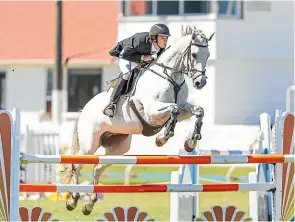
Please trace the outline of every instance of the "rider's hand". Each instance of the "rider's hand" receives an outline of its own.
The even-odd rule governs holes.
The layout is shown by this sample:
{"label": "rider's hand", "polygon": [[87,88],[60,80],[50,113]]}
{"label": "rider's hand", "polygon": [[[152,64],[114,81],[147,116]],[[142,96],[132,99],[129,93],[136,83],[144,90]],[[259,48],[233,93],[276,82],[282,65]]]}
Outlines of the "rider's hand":
{"label": "rider's hand", "polygon": [[146,56],[142,56],[142,61],[146,61],[146,62],[154,60],[154,58],[153,57],[149,55],[144,55]]}

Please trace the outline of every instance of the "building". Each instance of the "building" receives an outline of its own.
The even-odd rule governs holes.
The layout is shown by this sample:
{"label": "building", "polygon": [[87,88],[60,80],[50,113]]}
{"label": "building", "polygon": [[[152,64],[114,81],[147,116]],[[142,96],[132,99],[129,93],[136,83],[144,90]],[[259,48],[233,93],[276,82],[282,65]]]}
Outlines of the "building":
{"label": "building", "polygon": [[[23,121],[28,122],[38,122],[44,114],[51,112],[52,97],[51,93],[52,87],[53,72],[55,71],[56,49],[55,43],[56,39],[56,2],[52,1],[8,2],[0,2],[0,78],[0,104],[2,109],[21,108]],[[63,1],[63,55],[64,73],[64,88],[68,91],[63,108],[67,113],[75,112],[84,106],[92,96],[108,87],[105,82],[118,74],[119,69],[108,52],[116,42],[118,29],[117,16],[119,12],[119,3],[114,1],[99,1],[93,2]]]}
{"label": "building", "polygon": [[[204,30],[208,36],[214,32],[216,33],[210,44],[211,55],[207,65],[208,84],[202,91],[195,91],[190,84],[191,98],[204,107],[206,113],[205,120],[207,124],[258,124],[260,113],[265,112],[273,115],[276,108],[285,109],[285,95],[287,87],[294,83],[294,72],[293,68],[294,52],[294,3],[290,1],[179,1],[133,1],[64,2],[64,50],[63,59],[71,58],[67,66],[68,74],[63,87],[69,91],[63,109],[70,115],[83,106],[94,94],[107,88],[106,81],[117,75],[119,71],[117,65],[108,55],[108,51],[117,41],[129,36],[135,32],[146,31],[156,22],[161,22],[168,25],[172,33],[171,44],[180,36],[182,25],[192,24]],[[38,113],[42,114],[50,111],[52,77],[55,61],[55,2],[0,2],[0,71],[1,93],[0,100],[1,108],[10,109],[17,106],[30,118]]]}

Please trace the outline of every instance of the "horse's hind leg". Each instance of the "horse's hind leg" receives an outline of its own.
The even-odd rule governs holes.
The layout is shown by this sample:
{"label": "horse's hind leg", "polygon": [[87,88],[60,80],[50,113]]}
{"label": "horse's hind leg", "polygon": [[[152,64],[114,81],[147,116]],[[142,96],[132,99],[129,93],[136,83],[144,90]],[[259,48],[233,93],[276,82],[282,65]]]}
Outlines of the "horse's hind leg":
{"label": "horse's hind leg", "polygon": [[[78,184],[80,172],[83,166],[83,164],[61,164],[58,170],[59,172],[60,179],[59,179],[61,184]],[[74,130],[72,145],[72,150],[71,154],[76,155],[85,155],[84,151],[80,149],[80,146],[78,132],[78,120],[75,125]],[[77,192],[72,192],[70,193],[71,199],[66,202],[66,208],[71,211],[75,209],[77,207],[77,203],[80,197],[79,193]]]}
{"label": "horse's hind leg", "polygon": [[[73,143],[73,151],[74,155],[93,155],[97,150],[100,146],[101,136],[103,132],[100,127],[96,125],[91,121],[87,117],[84,121],[85,114],[82,113],[79,118],[79,122],[75,127],[75,131]],[[78,184],[78,179],[82,165],[78,164],[79,165],[69,165],[67,173],[72,179],[72,184]],[[71,200],[67,201],[67,205],[66,205],[68,210],[72,210],[76,208],[78,200],[79,200],[80,196],[78,192],[73,192]]]}
{"label": "horse's hind leg", "polygon": [[[78,200],[80,199],[80,195],[79,192],[72,192],[71,195],[71,199],[66,202],[66,208],[70,211],[74,210],[77,206]],[[80,172],[82,168],[83,165],[81,164],[73,164],[72,167],[72,175],[73,173],[72,180],[72,184],[77,185],[79,182],[79,178]]]}
{"label": "horse's hind leg", "polygon": [[[111,164],[97,164],[99,165],[95,165],[93,171],[93,185],[97,185],[99,182],[99,178],[103,172],[107,167],[111,166]],[[83,207],[82,211],[84,215],[88,215],[92,212],[94,205],[97,201],[98,200],[97,195],[97,193],[92,193],[89,200]]]}
{"label": "horse's hind leg", "polygon": [[[88,146],[87,155],[94,155],[98,148],[100,147],[101,143],[101,138],[102,132],[98,126],[94,131],[91,131],[91,133],[87,132],[89,133],[84,132],[85,134],[84,138],[85,138],[84,144],[86,148]],[[93,193],[92,193],[88,195],[93,198],[93,201],[88,202],[83,205],[82,211],[84,215],[89,215],[91,212],[93,208],[94,203],[97,201],[96,194],[94,198]],[[97,180],[94,178],[98,176],[94,173],[97,171],[97,167],[95,166],[93,170],[93,185],[97,184],[96,183],[96,181]],[[90,147],[91,149],[88,148]],[[102,171],[105,169],[101,170]]]}
{"label": "horse's hind leg", "polygon": [[[102,139],[102,146],[105,147],[105,155],[121,155],[129,151],[132,137],[131,135],[120,134],[118,135],[112,135],[107,138]],[[103,172],[107,167],[111,166],[111,164],[99,164],[94,167],[93,174],[93,185],[97,185],[99,183],[99,179]],[[83,207],[83,214],[85,215],[89,215],[92,211],[94,206],[98,199],[96,193],[92,193],[90,197],[90,199]]]}

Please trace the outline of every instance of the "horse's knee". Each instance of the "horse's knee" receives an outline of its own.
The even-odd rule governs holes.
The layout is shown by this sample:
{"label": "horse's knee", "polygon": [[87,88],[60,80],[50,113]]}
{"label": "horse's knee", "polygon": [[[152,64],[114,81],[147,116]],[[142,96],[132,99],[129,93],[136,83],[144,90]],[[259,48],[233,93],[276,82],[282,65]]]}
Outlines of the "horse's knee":
{"label": "horse's knee", "polygon": [[195,105],[197,106],[193,106],[191,111],[193,114],[194,115],[198,118],[202,118],[204,115],[204,110],[201,106]]}
{"label": "horse's knee", "polygon": [[171,115],[176,116],[178,116],[180,113],[180,107],[176,104],[170,106],[170,111]]}

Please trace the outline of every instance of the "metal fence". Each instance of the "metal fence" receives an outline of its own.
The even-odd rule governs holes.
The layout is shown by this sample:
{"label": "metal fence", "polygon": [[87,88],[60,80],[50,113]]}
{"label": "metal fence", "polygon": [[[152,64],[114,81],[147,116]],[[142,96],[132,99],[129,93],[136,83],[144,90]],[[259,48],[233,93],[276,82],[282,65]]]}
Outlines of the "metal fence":
{"label": "metal fence", "polygon": [[[25,133],[21,133],[21,148],[22,152],[29,154],[55,155],[60,155],[60,148],[59,133],[55,132],[36,132],[32,130],[31,131],[27,125]],[[57,183],[57,177],[55,169],[56,169],[56,164],[38,163],[30,163],[32,164],[23,165],[21,172],[21,180],[25,183]]]}

